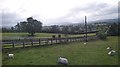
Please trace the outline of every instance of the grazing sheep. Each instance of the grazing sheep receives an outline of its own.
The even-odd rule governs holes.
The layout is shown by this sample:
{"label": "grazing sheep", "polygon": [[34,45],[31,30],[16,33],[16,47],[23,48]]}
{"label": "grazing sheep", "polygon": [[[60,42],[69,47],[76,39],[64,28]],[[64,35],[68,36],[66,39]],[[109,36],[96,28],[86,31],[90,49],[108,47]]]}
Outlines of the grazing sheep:
{"label": "grazing sheep", "polygon": [[13,59],[14,59],[14,54],[11,54],[7,53],[8,57],[8,58]]}
{"label": "grazing sheep", "polygon": [[108,52],[112,51],[114,49],[111,47],[107,47]]}
{"label": "grazing sheep", "polygon": [[67,65],[68,64],[68,60],[65,58],[59,57],[58,59],[58,63],[64,64]]}
{"label": "grazing sheep", "polygon": [[111,49],[109,48],[111,47],[107,47],[107,50]]}
{"label": "grazing sheep", "polygon": [[116,51],[114,50],[112,50],[108,52],[108,55],[112,56],[116,55]]}
{"label": "grazing sheep", "polygon": [[112,50],[112,48],[111,47],[107,47],[107,50]]}
{"label": "grazing sheep", "polygon": [[86,45],[86,43],[83,44]]}

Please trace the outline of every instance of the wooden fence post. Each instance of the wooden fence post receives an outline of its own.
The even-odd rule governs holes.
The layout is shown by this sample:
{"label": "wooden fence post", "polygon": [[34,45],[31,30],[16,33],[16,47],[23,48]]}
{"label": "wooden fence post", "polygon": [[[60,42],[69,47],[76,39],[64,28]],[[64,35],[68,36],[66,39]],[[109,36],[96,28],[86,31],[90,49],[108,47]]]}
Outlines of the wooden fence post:
{"label": "wooden fence post", "polygon": [[65,43],[68,43],[68,36],[66,39],[67,42]]}
{"label": "wooden fence post", "polygon": [[75,38],[73,38],[73,42],[75,42]]}
{"label": "wooden fence post", "polygon": [[55,39],[56,41],[56,45],[57,43],[57,38]]}
{"label": "wooden fence post", "polygon": [[31,44],[33,47],[33,40],[31,38]]}
{"label": "wooden fence post", "polygon": [[53,43],[53,39],[51,39],[51,46]]}
{"label": "wooden fence post", "polygon": [[23,48],[25,48],[25,44],[23,40]]}
{"label": "wooden fence post", "polygon": [[48,45],[49,40],[47,38],[46,41],[46,45]]}
{"label": "wooden fence post", "polygon": [[71,41],[69,37],[69,43]]}
{"label": "wooden fence post", "polygon": [[61,38],[59,38],[59,45],[61,42]]}
{"label": "wooden fence post", "polygon": [[12,47],[14,48],[15,47],[14,42],[14,40],[12,40]]}
{"label": "wooden fence post", "polygon": [[73,42],[73,39],[71,37],[71,42]]}
{"label": "wooden fence post", "polygon": [[39,46],[41,44],[41,40],[39,38]]}

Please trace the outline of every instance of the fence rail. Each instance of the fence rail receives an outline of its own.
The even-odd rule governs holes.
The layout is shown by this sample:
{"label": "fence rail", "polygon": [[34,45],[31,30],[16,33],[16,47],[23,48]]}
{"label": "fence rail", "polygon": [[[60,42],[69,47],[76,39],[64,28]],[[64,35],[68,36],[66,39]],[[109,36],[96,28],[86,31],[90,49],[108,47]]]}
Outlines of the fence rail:
{"label": "fence rail", "polygon": [[[2,40],[2,45],[3,49],[11,48],[24,47],[22,48],[34,46],[47,45],[59,44],[64,43],[72,42],[81,41],[85,41],[85,37],[83,36],[81,37],[75,37],[61,38],[43,38],[37,39],[39,38],[33,39],[22,39],[8,40]],[[97,38],[97,36],[88,36],[87,39],[88,41],[92,40],[96,40]]]}

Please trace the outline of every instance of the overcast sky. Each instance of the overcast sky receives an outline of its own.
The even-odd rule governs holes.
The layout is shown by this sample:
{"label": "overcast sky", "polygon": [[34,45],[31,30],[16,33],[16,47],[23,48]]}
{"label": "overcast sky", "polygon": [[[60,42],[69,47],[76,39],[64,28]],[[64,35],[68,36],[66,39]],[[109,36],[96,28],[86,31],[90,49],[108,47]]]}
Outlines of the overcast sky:
{"label": "overcast sky", "polygon": [[24,21],[25,21],[27,17],[31,17],[31,16],[36,19],[42,22],[44,26],[45,25],[60,24],[76,23],[79,23],[84,21],[84,16],[87,16],[87,21],[91,21],[104,19],[108,19],[117,18],[118,16],[118,4],[119,0],[0,0],[0,20],[2,17],[2,25],[5,26],[14,26],[17,22]]}

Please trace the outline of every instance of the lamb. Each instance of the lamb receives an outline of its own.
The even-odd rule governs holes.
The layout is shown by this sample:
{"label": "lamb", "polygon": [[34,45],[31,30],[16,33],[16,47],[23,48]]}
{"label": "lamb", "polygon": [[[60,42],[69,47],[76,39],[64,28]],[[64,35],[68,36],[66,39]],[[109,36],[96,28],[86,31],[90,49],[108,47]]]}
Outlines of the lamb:
{"label": "lamb", "polygon": [[68,64],[68,60],[65,58],[59,57],[58,59],[58,63],[64,64],[67,65]]}
{"label": "lamb", "polygon": [[7,53],[8,57],[8,58],[13,59],[14,59],[14,54]]}

